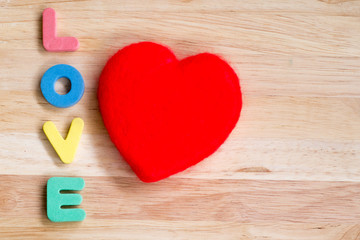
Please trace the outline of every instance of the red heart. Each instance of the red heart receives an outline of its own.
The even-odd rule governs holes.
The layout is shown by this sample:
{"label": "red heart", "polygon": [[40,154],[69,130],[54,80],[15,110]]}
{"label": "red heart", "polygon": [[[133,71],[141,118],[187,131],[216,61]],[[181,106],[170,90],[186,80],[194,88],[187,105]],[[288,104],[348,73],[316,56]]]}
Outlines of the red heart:
{"label": "red heart", "polygon": [[183,170],[199,162],[213,153],[226,139],[235,126],[240,114],[242,105],[241,94],[238,77],[230,66],[216,55],[205,53],[189,57],[179,61],[168,48],[151,42],[143,42],[130,45],[120,50],[109,60],[104,68],[99,81],[98,96],[101,114],[112,141],[125,159],[140,179],[145,182],[152,182],[160,180]]}

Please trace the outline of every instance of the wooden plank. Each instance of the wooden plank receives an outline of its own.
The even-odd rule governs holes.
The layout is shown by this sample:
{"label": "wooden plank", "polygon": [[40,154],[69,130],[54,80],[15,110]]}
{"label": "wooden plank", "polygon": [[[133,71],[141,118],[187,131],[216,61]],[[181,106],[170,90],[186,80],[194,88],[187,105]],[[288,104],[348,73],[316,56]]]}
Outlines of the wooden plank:
{"label": "wooden plank", "polygon": [[126,0],[116,3],[110,0],[100,1],[76,0],[74,1],[62,0],[54,2],[39,2],[35,0],[30,0],[25,3],[21,1],[3,1],[0,6],[7,8],[16,7],[20,9],[29,8],[41,9],[48,6],[63,9],[67,11],[71,10],[82,11],[90,11],[107,13],[113,11],[121,11],[126,12],[131,11],[148,12],[152,10],[156,12],[183,12],[202,13],[208,11],[212,11],[219,12],[223,11],[236,12],[257,12],[272,13],[278,11],[290,13],[313,13],[322,14],[326,13],[330,15],[348,15],[352,14],[357,15],[359,8],[358,1],[336,0],[330,0],[312,1],[300,0],[295,3],[284,0],[272,0],[264,2],[256,2],[249,0],[239,2],[231,0],[222,2],[216,0],[182,1],[170,0],[172,1],[154,0],[147,4],[138,1]]}
{"label": "wooden plank", "polygon": [[[355,98],[298,97],[268,96],[257,96],[245,95],[243,99],[244,104],[240,120],[232,135],[235,135],[235,139],[240,141],[244,138],[260,138],[313,139],[332,140],[335,138],[338,140],[359,140],[360,128],[360,116],[358,113],[359,99]],[[3,122],[0,126],[1,133],[37,133],[41,131],[43,123],[49,120],[53,121],[62,133],[66,134],[71,120],[75,117],[82,117],[86,123],[84,131],[85,134],[106,134],[98,108],[96,92],[86,92],[81,102],[72,108],[62,109],[55,108],[51,105],[42,97],[40,89],[35,92],[27,91],[0,91],[0,110],[3,114],[0,118]]]}
{"label": "wooden plank", "polygon": [[[225,179],[266,179],[271,180],[336,181],[360,181],[360,162],[358,161],[360,153],[360,141],[345,141],[301,140],[279,139],[249,139],[235,140],[233,136],[213,155],[197,165],[172,177],[174,178]],[[76,173],[85,176],[113,176],[134,177],[133,173],[106,135],[83,135],[74,162],[70,165],[63,165],[41,130],[36,134],[12,134],[0,135],[0,168],[2,174],[51,175],[61,175],[65,176]]]}
{"label": "wooden plank", "polygon": [[[309,181],[272,181],[250,180],[210,180],[194,179],[190,181],[186,179],[170,179],[151,184],[142,183],[138,179],[131,177],[91,177],[83,177],[87,185],[81,193],[84,199],[82,208],[86,210],[88,218],[101,222],[102,219],[163,220],[176,221],[213,221],[245,223],[252,222],[264,223],[281,222],[306,223],[334,223],[339,222],[351,224],[359,220],[360,214],[360,183],[349,182]],[[1,216],[8,219],[13,218],[28,218],[41,219],[45,213],[45,190],[46,182],[50,176],[0,175],[0,182],[3,193],[0,197],[1,207]],[[73,176],[79,176],[76,172]],[[85,221],[82,225],[87,225]]]}
{"label": "wooden plank", "polygon": [[266,240],[270,239],[283,240],[332,240],[336,239],[347,240],[358,240],[359,230],[360,226],[355,224],[303,224],[291,223],[285,224],[273,222],[272,224],[252,224],[229,222],[207,221],[163,221],[153,220],[149,221],[143,220],[102,220],[101,222],[92,220],[87,220],[86,225],[70,223],[54,224],[45,222],[31,221],[17,219],[16,221],[10,220],[6,220],[6,224],[2,221],[0,232],[0,237],[8,239],[53,239],[77,239],[81,240],[85,237],[88,239],[125,239],[134,240],[141,239],[150,240],[155,238],[160,240],[177,239],[203,239],[218,240],[219,236],[223,239],[227,239],[236,240],[241,239],[248,240],[252,239],[257,240]]}

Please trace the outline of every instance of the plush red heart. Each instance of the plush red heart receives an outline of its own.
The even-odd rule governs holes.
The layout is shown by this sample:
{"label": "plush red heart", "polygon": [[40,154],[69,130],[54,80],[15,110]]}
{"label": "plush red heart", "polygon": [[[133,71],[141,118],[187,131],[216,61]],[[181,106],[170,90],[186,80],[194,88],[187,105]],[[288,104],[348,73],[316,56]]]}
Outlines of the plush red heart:
{"label": "plush red heart", "polygon": [[152,182],[157,181],[179,172],[199,162],[213,153],[226,139],[238,121],[242,105],[241,93],[238,78],[233,69],[223,60],[214,54],[204,53],[189,57],[179,61],[168,48],[151,42],[144,42],[130,45],[120,50],[109,60],[104,68],[99,81],[98,96],[101,114],[112,141],[140,179],[145,182]]}

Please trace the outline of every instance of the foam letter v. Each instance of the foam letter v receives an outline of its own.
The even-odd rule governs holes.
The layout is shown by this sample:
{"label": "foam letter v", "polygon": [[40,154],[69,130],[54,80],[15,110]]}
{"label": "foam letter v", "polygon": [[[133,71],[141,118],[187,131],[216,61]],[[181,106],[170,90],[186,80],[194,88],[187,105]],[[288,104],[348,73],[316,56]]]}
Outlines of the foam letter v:
{"label": "foam letter v", "polygon": [[45,133],[48,139],[57,153],[60,158],[62,162],[67,164],[73,162],[75,155],[80,139],[83,130],[84,124],[83,120],[80,118],[75,118],[72,122],[67,136],[64,140],[62,136],[61,136],[56,127],[54,123],[50,121],[45,122],[43,126],[43,130]]}

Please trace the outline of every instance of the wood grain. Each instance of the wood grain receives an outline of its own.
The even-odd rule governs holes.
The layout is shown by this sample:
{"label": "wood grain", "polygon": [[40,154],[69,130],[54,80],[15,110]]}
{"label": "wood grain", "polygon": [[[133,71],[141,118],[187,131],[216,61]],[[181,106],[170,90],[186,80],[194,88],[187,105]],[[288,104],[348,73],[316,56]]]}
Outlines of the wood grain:
{"label": "wood grain", "polygon": [[[26,1],[0,0],[0,189],[0,239],[198,239],[351,240],[360,239],[360,63],[360,0],[331,0],[270,0],[266,1],[206,0],[97,1],[93,0],[77,1]],[[171,47],[179,59],[201,52],[217,53],[227,59],[241,78],[241,84],[244,95],[244,105],[240,121],[230,137],[216,153],[194,167],[161,182],[150,184],[140,182],[113,146],[103,125],[96,100],[96,93],[98,78],[106,60],[120,48],[128,44],[145,40],[162,43]],[[86,187],[82,192],[87,219],[80,223],[52,223],[47,219],[45,209],[45,185],[48,178],[53,176],[80,176],[85,178]],[[60,63],[73,64],[82,74],[86,83],[85,96],[76,106],[66,109],[56,109],[46,102],[41,94],[39,86],[41,76],[51,66]],[[52,119],[64,136],[73,117],[82,117],[86,124],[74,164],[66,165],[61,163],[42,131],[42,123]],[[59,36],[76,36],[80,42],[80,50],[72,53],[50,53],[43,50],[41,35],[41,13],[45,7],[52,7],[57,11]]]}

